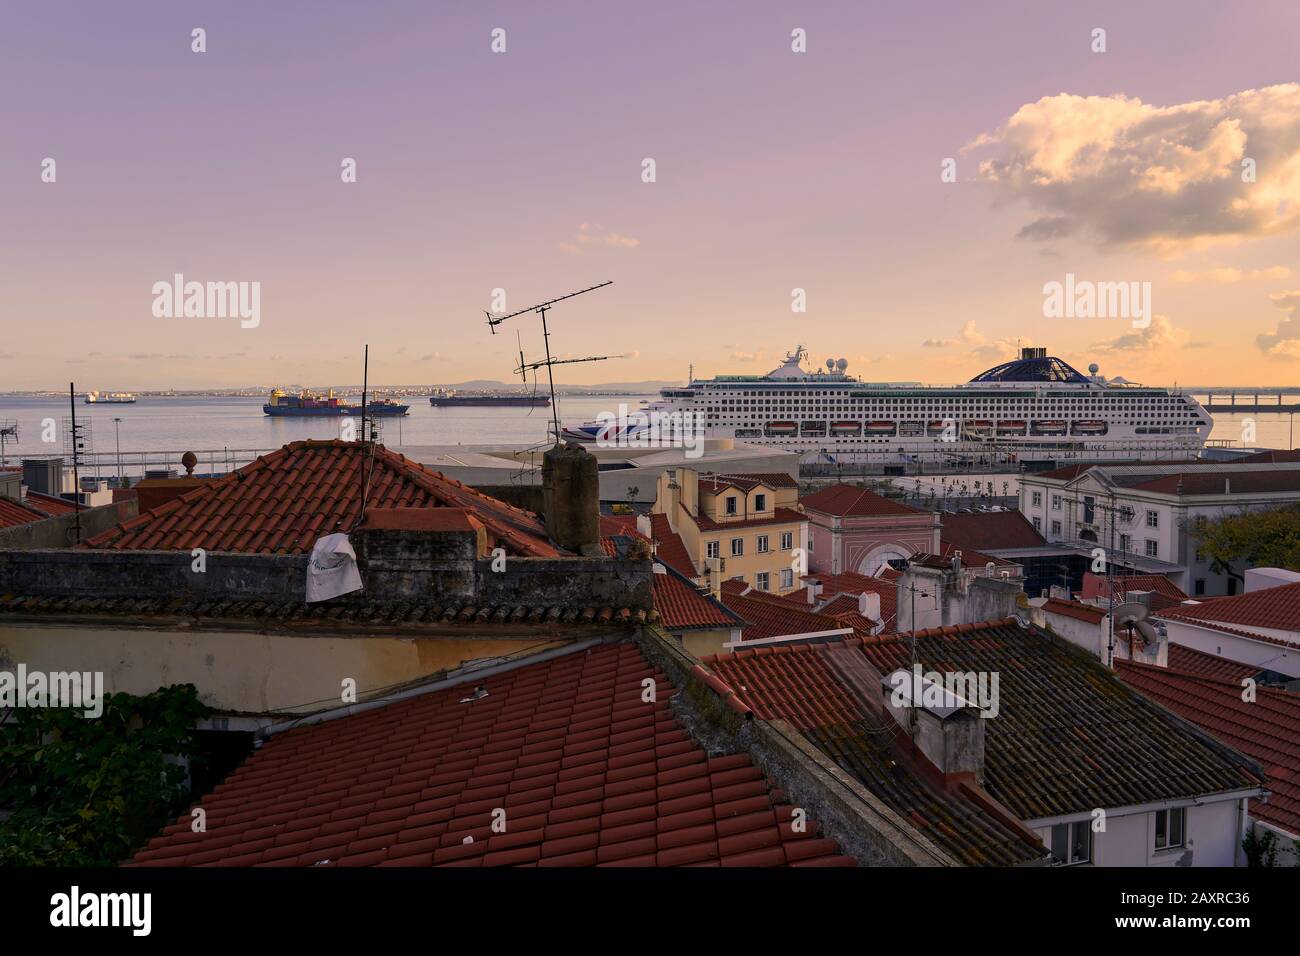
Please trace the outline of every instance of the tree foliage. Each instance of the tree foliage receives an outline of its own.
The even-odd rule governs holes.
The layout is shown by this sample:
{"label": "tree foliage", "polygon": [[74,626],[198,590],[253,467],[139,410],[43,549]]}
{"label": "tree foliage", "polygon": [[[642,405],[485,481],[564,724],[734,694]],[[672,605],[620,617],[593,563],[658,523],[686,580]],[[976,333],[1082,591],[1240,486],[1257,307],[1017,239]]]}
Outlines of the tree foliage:
{"label": "tree foliage", "polygon": [[1190,530],[1198,550],[1208,558],[1213,571],[1239,578],[1243,577],[1242,571],[1250,567],[1276,567],[1300,569],[1300,507],[1253,511],[1227,515],[1214,519],[1199,519]]}
{"label": "tree foliage", "polygon": [[185,770],[176,758],[192,757],[197,747],[193,733],[196,721],[208,713],[192,684],[166,686],[142,698],[123,693],[105,695],[102,717],[88,720],[80,709],[38,708],[16,710],[0,730],[0,866],[78,866],[117,865],[189,802]]}

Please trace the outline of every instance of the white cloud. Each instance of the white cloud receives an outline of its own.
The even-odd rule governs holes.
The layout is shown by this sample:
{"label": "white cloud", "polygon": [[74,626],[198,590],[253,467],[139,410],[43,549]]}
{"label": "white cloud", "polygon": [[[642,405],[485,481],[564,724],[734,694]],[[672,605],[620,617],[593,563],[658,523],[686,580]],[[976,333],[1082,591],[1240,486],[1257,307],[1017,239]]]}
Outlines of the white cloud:
{"label": "white cloud", "polygon": [[[965,148],[1002,147],[1001,156],[981,161],[978,178],[994,187],[1002,201],[1025,200],[1043,214],[1020,229],[1021,238],[1038,241],[1084,236],[1105,244],[1146,246],[1163,253],[1300,231],[1300,84],[1290,83],[1232,94],[1223,98],[1157,107],[1122,94],[1086,97],[1063,93],[1023,105],[998,131],[980,136]],[[1242,182],[1242,160],[1255,161],[1256,182]]]}
{"label": "white cloud", "polygon": [[611,230],[606,230],[599,224],[583,223],[579,225],[577,234],[569,241],[560,243],[560,248],[565,251],[575,253],[585,248],[616,248],[631,249],[640,245],[640,240]]}
{"label": "white cloud", "polygon": [[1189,333],[1184,330],[1176,328],[1165,315],[1156,314],[1147,328],[1135,329],[1112,340],[1094,345],[1094,349],[1103,352],[1171,350],[1185,348],[1195,348],[1202,347],[1202,343],[1191,342]]}
{"label": "white cloud", "polygon": [[1178,270],[1172,274],[1173,281],[1184,284],[1191,283],[1233,284],[1245,281],[1272,280],[1285,279],[1292,275],[1292,270],[1284,266],[1276,266],[1258,269],[1245,270],[1234,267],[1225,267],[1219,266],[1200,271]]}
{"label": "white cloud", "polygon": [[1273,334],[1262,334],[1257,337],[1257,345],[1269,356],[1288,359],[1300,359],[1300,290],[1292,290],[1274,294],[1270,297],[1275,306],[1287,313],[1287,317],[1280,320]]}

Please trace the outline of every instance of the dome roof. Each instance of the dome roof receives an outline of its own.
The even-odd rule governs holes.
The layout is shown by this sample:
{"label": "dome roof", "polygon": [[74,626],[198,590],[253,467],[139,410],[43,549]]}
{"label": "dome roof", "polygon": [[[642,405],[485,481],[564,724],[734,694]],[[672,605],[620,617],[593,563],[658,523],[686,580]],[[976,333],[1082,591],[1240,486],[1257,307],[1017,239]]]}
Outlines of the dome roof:
{"label": "dome roof", "polygon": [[1049,356],[1037,356],[1010,361],[994,367],[971,379],[971,383],[990,382],[1023,382],[1028,383],[1055,382],[1088,384],[1091,380],[1058,358]]}

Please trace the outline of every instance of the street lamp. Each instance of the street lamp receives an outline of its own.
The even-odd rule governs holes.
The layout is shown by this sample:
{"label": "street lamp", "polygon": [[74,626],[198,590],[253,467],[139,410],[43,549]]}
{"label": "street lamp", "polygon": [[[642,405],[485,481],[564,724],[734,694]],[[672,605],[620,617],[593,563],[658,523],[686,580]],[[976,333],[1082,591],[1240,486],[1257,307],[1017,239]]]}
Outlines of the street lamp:
{"label": "street lamp", "polygon": [[120,434],[119,425],[122,420],[119,416],[112,419],[115,426],[116,457],[117,461],[117,485],[119,489],[123,487],[120,447]]}

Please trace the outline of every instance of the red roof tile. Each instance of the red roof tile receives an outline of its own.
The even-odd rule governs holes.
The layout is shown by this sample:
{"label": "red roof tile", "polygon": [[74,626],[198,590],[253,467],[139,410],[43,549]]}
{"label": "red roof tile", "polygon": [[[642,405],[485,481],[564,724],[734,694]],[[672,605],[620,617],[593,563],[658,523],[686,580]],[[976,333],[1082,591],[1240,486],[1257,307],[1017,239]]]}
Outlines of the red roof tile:
{"label": "red roof tile", "polygon": [[1300,632],[1300,581],[1255,591],[1239,595],[1209,599],[1197,604],[1183,604],[1178,607],[1159,612],[1161,617],[1173,620],[1190,620],[1214,622],[1250,628],[1262,628]]}
{"label": "red roof tile", "polygon": [[26,498],[26,503],[29,507],[33,507],[51,516],[57,516],[74,512],[78,509],[75,503],[66,499],[28,490]]}
{"label": "red roof tile", "polygon": [[1196,471],[1167,475],[1130,485],[1132,489],[1187,496],[1282,492],[1300,490],[1300,470],[1289,470],[1242,472],[1206,472]]}
{"label": "red roof tile", "polygon": [[703,593],[690,581],[664,564],[665,573],[654,573],[653,578],[653,597],[655,609],[664,628],[670,630],[738,628],[744,624],[740,617],[709,595]]}
{"label": "red roof tile", "polygon": [[[207,831],[194,834],[188,812],[135,855],[134,866],[226,865],[437,866],[441,865],[666,866],[706,862],[724,865],[853,864],[831,840],[820,839],[815,823],[798,833],[788,824],[792,811],[745,753],[709,757],[676,719],[669,702],[675,691],[630,642],[600,646],[484,677],[485,696],[463,703],[474,685],[466,683],[275,735],[200,803],[206,811]],[[654,678],[658,691],[655,702],[641,700],[643,679]],[[504,833],[492,828],[504,819]]]}
{"label": "red roof tile", "polygon": [[881,614],[886,624],[885,632],[893,632],[897,611],[897,578],[902,576],[897,574],[892,580],[883,576],[879,577],[871,577],[852,572],[844,572],[838,575],[815,573],[804,576],[803,581],[808,582],[816,581],[822,584],[821,600],[841,595],[850,595],[855,598],[863,593],[874,593],[880,595]]}
{"label": "red roof tile", "polygon": [[653,514],[651,517],[652,533],[656,547],[656,556],[666,564],[687,578],[697,578],[700,573],[696,568],[693,559],[679,534],[673,531],[665,514]]}
{"label": "red roof tile", "polygon": [[805,610],[778,596],[769,595],[752,589],[744,593],[737,593],[736,582],[724,582],[722,601],[729,609],[737,614],[746,622],[741,635],[743,641],[748,641],[807,634],[842,631],[848,626],[832,617]]}
{"label": "red roof tile", "polygon": [[12,527],[46,519],[49,515],[8,498],[0,497],[0,527]]}
{"label": "red roof tile", "polygon": [[1251,815],[1300,836],[1300,696],[1277,689],[1257,685],[1253,702],[1242,701],[1243,684],[1237,679],[1194,674],[1127,661],[1117,661],[1117,672],[1126,683],[1213,735],[1217,739],[1254,759],[1264,768],[1271,795],[1266,802],[1251,801]]}
{"label": "red roof tile", "polygon": [[949,513],[941,514],[941,537],[958,548],[982,551],[1011,548],[1036,547],[1046,544],[1046,540],[1018,510],[995,512]]}
{"label": "red roof tile", "polygon": [[798,499],[804,509],[837,516],[872,516],[914,514],[923,514],[924,512],[880,495],[867,489],[845,484],[836,484]]}
{"label": "red roof tile", "polygon": [[1167,649],[1167,665],[1170,670],[1202,676],[1217,677],[1238,681],[1242,678],[1256,675],[1262,669],[1258,666],[1245,664],[1223,657],[1211,654],[1183,645],[1170,642]]}
{"label": "red roof tile", "polygon": [[189,550],[193,548],[230,552],[308,554],[318,537],[350,529],[356,522],[361,506],[361,468],[369,469],[368,508],[463,508],[487,527],[493,546],[503,546],[510,555],[555,556],[561,552],[548,540],[543,525],[535,515],[492,498],[376,444],[371,457],[367,446],[356,442],[307,440],[291,443],[226,476],[187,493],[89,540],[84,547],[118,550]]}
{"label": "red roof tile", "polygon": [[752,474],[725,474],[702,476],[699,480],[700,489],[708,493],[715,494],[729,487],[748,492],[762,484],[774,489],[781,488],[797,488],[798,484],[796,480],[786,473],[756,473]]}
{"label": "red roof tile", "polygon": [[1092,624],[1100,624],[1106,617],[1106,611],[1100,608],[1078,602],[1053,598],[1049,598],[1041,607],[1046,612],[1061,615]]}

